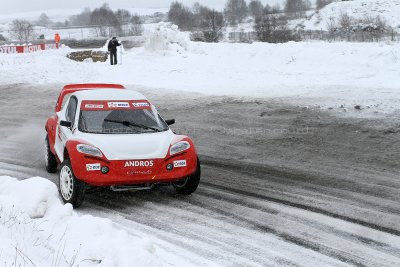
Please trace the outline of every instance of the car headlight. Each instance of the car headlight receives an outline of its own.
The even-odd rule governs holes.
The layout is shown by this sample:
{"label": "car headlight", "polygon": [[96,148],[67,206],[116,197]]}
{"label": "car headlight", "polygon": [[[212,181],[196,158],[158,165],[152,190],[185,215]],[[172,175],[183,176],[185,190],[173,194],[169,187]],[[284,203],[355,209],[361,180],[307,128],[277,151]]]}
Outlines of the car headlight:
{"label": "car headlight", "polygon": [[89,155],[97,157],[101,157],[103,156],[101,152],[98,148],[88,145],[82,144],[80,144],[76,147],[78,152]]}
{"label": "car headlight", "polygon": [[185,141],[181,141],[173,145],[172,146],[170,149],[170,155],[173,155],[184,151],[190,148],[190,146],[189,142]]}

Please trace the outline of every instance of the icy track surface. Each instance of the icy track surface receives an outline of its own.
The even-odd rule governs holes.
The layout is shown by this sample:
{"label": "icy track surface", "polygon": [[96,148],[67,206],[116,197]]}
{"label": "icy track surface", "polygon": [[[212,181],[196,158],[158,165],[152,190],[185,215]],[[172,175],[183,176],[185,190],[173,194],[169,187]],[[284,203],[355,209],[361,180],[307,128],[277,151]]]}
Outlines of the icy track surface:
{"label": "icy track surface", "polygon": [[286,102],[299,103],[340,110],[340,106],[352,111],[357,104],[370,113],[388,113],[398,109],[400,102],[400,44],[372,43],[330,43],[320,42],[276,44],[257,43],[249,44],[231,44],[227,43],[209,44],[190,42],[178,33],[170,30],[165,34],[162,30],[159,36],[152,34],[147,38],[155,43],[127,51],[123,54],[122,65],[112,66],[108,63],[74,62],[64,56],[72,50],[66,49],[21,55],[8,55],[0,54],[1,84],[20,83],[43,84],[56,83],[111,82],[218,95],[229,95],[259,97],[283,97]]}
{"label": "icy track surface", "polygon": [[[191,196],[178,196],[170,186],[143,192],[114,193],[107,191],[88,194],[82,207],[74,212],[59,202],[54,184],[58,175],[45,173],[42,153],[45,120],[53,112],[56,99],[62,84],[43,85],[0,85],[0,123],[0,174],[29,180],[21,182],[5,177],[0,177],[0,203],[3,207],[0,222],[0,258],[2,263],[5,255],[15,257],[15,246],[33,260],[46,263],[64,252],[65,257],[69,262],[78,251],[79,260],[88,259],[78,265],[101,266],[96,260],[103,259],[103,266],[132,266],[132,261],[136,264],[188,266],[187,262],[200,266],[302,266],[306,267],[337,266],[400,266],[400,119],[395,113],[379,119],[337,118],[330,113],[319,109],[292,106],[275,100],[254,99],[233,97],[210,97],[204,95],[127,86],[145,94],[158,107],[163,118],[177,118],[173,131],[188,134],[194,138],[202,164],[202,179],[198,190]],[[40,245],[51,235],[48,247]],[[38,178],[28,179],[35,176],[45,177],[52,182]],[[29,224],[15,225],[20,219]],[[37,253],[51,258],[36,258]],[[3,224],[9,219],[12,227]],[[17,262],[23,265],[21,254]],[[62,257],[63,266],[69,266]]]}

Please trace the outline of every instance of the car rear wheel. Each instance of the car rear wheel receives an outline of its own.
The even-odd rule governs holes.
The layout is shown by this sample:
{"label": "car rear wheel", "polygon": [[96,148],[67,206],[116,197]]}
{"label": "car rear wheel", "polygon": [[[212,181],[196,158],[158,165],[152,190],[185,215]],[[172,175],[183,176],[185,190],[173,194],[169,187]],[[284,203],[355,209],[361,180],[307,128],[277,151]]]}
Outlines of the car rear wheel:
{"label": "car rear wheel", "polygon": [[82,203],[84,199],[85,193],[85,183],[77,179],[74,175],[71,165],[70,160],[65,159],[61,166],[61,169],[59,177],[59,186],[60,194],[65,204],[66,203],[70,203],[75,208],[79,207]]}
{"label": "car rear wheel", "polygon": [[200,181],[201,171],[200,162],[198,158],[197,160],[197,168],[195,173],[191,175],[180,181],[173,183],[173,185],[175,189],[178,194],[187,195],[189,195],[196,191]]}
{"label": "car rear wheel", "polygon": [[46,169],[48,173],[55,173],[57,170],[57,166],[58,164],[55,155],[51,152],[50,147],[49,140],[48,136],[46,136],[45,143],[44,151],[45,157],[45,163]]}

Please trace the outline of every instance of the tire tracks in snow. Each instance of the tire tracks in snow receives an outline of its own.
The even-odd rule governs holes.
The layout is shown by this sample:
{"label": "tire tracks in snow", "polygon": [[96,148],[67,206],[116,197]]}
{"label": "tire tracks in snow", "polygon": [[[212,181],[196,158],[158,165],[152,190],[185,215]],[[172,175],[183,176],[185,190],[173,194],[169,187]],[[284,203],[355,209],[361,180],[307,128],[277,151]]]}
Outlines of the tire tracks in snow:
{"label": "tire tracks in snow", "polygon": [[[287,200],[247,191],[246,190],[234,188],[203,181],[201,184],[227,191],[233,193],[265,200],[313,212],[325,215],[334,218],[357,224],[376,230],[395,235],[400,237],[400,230],[387,227],[347,216],[331,212],[327,210],[316,207]],[[301,174],[296,174],[292,172],[286,172],[283,170],[278,170],[274,167],[270,168],[265,166],[251,165],[246,166],[247,163],[227,163],[224,159],[223,161],[214,159],[207,158],[202,160],[202,163],[210,167],[231,170],[249,175],[249,176],[268,175],[272,175],[276,177],[299,177],[304,179],[308,179],[312,176]],[[254,172],[248,171],[250,168]]]}

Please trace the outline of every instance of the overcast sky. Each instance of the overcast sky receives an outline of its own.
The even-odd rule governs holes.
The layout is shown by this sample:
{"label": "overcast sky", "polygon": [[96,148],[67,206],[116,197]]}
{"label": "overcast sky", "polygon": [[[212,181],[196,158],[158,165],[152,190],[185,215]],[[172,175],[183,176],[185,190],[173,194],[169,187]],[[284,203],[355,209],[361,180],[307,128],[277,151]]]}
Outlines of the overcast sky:
{"label": "overcast sky", "polygon": [[[101,5],[105,2],[109,3],[111,8],[129,8],[133,7],[142,8],[167,8],[173,0],[110,0],[108,1],[100,0],[32,0],[1,0],[0,13],[11,13],[31,11],[55,9],[80,9],[86,7],[97,7]],[[218,9],[222,9],[226,1],[227,0],[181,0],[180,2],[190,6],[195,2],[199,2],[202,4]],[[283,4],[284,0],[260,0],[264,3],[267,3],[271,5],[278,3]],[[248,3],[251,0],[247,0]]]}

